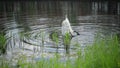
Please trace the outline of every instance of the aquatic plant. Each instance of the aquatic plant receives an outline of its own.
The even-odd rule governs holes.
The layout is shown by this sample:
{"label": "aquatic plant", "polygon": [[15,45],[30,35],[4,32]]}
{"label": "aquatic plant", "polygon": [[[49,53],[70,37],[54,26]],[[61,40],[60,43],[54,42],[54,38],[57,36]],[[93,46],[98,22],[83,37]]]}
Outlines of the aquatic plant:
{"label": "aquatic plant", "polygon": [[0,54],[4,54],[6,51],[6,38],[4,34],[2,33],[0,33]]}
{"label": "aquatic plant", "polygon": [[81,68],[79,67],[86,68],[120,68],[119,62],[120,64],[120,57],[119,59],[120,55],[120,46],[117,36],[111,36],[113,37],[108,37],[104,39],[99,40],[99,38],[97,38],[93,44],[86,47],[85,48],[84,55],[83,59],[79,58],[80,59],[76,60],[76,63],[77,67],[75,68]]}
{"label": "aquatic plant", "polygon": [[[82,56],[81,54],[82,54],[81,50],[78,50],[77,55],[75,56],[79,56],[73,60],[69,59],[62,61],[61,60],[61,59],[56,56],[52,58],[46,59],[44,59],[44,58],[38,61],[34,62],[29,62],[25,61],[25,59],[19,61],[19,64],[20,68],[120,68],[120,45],[118,39],[118,37],[117,36],[113,36],[111,37],[107,37],[103,39],[98,39],[100,38],[95,39],[95,41],[92,45],[88,45],[84,48],[84,52]],[[2,67],[5,68],[6,63],[4,62],[3,61],[4,65],[3,63]],[[6,66],[6,68],[8,67],[10,66]],[[65,37],[69,38],[68,36]],[[68,43],[68,41],[65,42]],[[0,66],[1,67],[1,64]]]}
{"label": "aquatic plant", "polygon": [[66,51],[66,53],[70,54],[69,53],[70,43],[71,39],[71,35],[68,33],[66,33],[63,37],[63,43],[65,47]]}
{"label": "aquatic plant", "polygon": [[0,59],[0,67],[3,68],[10,68],[11,66],[10,67],[9,62],[5,61],[4,59]]}
{"label": "aquatic plant", "polygon": [[57,32],[53,32],[52,35],[52,37],[51,37],[53,41],[57,43],[58,45],[59,41],[59,37]]}
{"label": "aquatic plant", "polygon": [[59,40],[59,36],[58,32],[54,31],[50,34],[51,41],[52,40],[54,43],[55,41],[55,45],[57,46],[56,52],[58,53]]}

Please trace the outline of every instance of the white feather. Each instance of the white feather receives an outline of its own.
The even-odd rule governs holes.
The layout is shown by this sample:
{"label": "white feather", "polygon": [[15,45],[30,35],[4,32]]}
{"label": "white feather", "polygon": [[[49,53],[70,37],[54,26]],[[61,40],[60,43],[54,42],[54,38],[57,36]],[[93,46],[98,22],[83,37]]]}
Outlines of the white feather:
{"label": "white feather", "polygon": [[67,15],[64,21],[63,19],[62,26],[62,35],[66,35],[64,34],[69,33],[73,34],[73,31],[69,21],[67,17]]}

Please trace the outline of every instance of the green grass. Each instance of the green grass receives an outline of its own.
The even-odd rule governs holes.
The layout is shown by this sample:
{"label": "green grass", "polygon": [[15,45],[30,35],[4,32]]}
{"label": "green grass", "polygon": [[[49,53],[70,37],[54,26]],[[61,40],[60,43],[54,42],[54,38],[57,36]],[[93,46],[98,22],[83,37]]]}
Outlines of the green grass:
{"label": "green grass", "polygon": [[[74,59],[76,60],[72,60],[68,59],[68,60],[63,62],[62,60],[61,62],[59,56],[56,55],[56,56],[48,60],[44,59],[34,62],[26,62],[25,59],[23,59],[19,60],[18,64],[20,67],[21,68],[120,68],[120,45],[118,39],[118,37],[117,36],[113,36],[111,37],[107,37],[103,39],[97,38],[96,38],[94,43],[91,45],[86,46],[84,50],[84,54],[82,55],[80,54],[82,54],[80,50],[78,50],[77,56],[78,57]],[[5,63],[1,63],[4,65],[0,65],[1,68],[7,68],[10,67],[6,65],[9,65]]]}
{"label": "green grass", "polygon": [[[75,62],[79,63],[82,68],[120,68],[119,62],[120,64],[120,57],[119,59],[120,55],[120,47],[118,39],[116,36],[112,36],[114,37],[111,37],[104,39],[99,40],[98,37],[93,44],[91,45],[93,46],[87,46],[85,49],[85,54],[83,58],[84,59],[79,59]],[[79,68],[79,66],[77,67]]]}

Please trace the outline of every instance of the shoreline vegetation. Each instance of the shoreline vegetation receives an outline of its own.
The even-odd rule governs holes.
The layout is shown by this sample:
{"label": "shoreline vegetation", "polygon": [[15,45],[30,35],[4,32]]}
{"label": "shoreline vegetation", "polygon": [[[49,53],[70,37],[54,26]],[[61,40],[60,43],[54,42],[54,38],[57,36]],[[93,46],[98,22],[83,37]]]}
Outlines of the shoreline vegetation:
{"label": "shoreline vegetation", "polygon": [[[67,58],[67,60],[65,61],[60,61],[60,56],[56,53],[54,57],[47,60],[43,58],[43,59],[36,61],[28,62],[26,61],[26,57],[19,58],[17,63],[14,67],[17,68],[120,68],[120,42],[118,40],[120,39],[116,36],[111,36],[107,37],[103,38],[103,39],[99,37],[95,38],[95,39],[92,45],[87,45],[84,49],[84,55],[79,49],[77,52],[77,57],[73,60],[70,59],[68,55]],[[0,67],[3,68],[13,68],[13,66],[11,66],[11,62],[4,61],[4,59],[0,59]],[[56,42],[57,45],[58,43],[58,38],[54,37],[53,37],[55,42]]]}

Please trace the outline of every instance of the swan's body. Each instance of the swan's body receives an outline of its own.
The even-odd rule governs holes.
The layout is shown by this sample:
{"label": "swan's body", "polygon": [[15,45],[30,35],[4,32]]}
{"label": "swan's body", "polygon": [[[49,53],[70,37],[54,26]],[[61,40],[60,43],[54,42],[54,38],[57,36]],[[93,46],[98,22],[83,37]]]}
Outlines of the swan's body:
{"label": "swan's body", "polygon": [[62,34],[63,36],[68,33],[72,34],[70,35],[72,36],[79,35],[79,33],[75,31],[74,32],[69,21],[67,17],[67,15],[64,21],[63,19],[62,26]]}
{"label": "swan's body", "polygon": [[[62,25],[61,29],[62,28],[61,30],[63,38],[65,38],[65,36],[69,35],[72,40],[72,37],[74,37],[81,34],[79,34],[79,33],[73,30],[67,17],[67,15],[64,21],[63,19]],[[53,41],[54,40],[53,37],[55,36],[57,39],[59,36],[59,32],[54,31],[50,33],[50,37]]]}
{"label": "swan's body", "polygon": [[[79,33],[73,30],[67,17],[67,15],[64,21],[63,19],[61,30],[62,34],[63,45],[65,46],[66,52],[68,55],[69,53],[70,46],[69,46],[71,42],[72,37],[75,37],[77,35],[81,35]],[[50,36],[51,40],[57,43],[59,43],[59,34],[61,33],[54,31],[50,33]]]}
{"label": "swan's body", "polygon": [[66,17],[64,21],[62,23],[62,35],[65,35],[67,33],[71,33],[72,35],[73,31],[69,21],[67,17]]}

